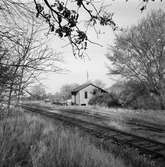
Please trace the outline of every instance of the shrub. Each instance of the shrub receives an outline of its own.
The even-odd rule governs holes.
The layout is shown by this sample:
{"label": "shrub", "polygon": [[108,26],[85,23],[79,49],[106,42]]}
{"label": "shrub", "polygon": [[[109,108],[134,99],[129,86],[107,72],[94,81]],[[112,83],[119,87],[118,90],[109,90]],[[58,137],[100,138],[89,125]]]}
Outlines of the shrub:
{"label": "shrub", "polygon": [[121,107],[121,105],[118,99],[115,95],[107,93],[108,94],[101,94],[94,96],[89,100],[89,104],[92,105],[98,105],[108,107]]}
{"label": "shrub", "polygon": [[158,97],[159,96],[154,95],[154,93],[150,90],[146,88],[146,84],[144,83],[139,83],[138,81],[130,80],[131,81],[126,81],[122,83],[121,84],[117,83],[112,86],[109,91],[111,91],[112,92],[114,97],[118,97],[117,98],[121,105],[126,108],[141,109],[160,109],[161,107],[160,101]]}
{"label": "shrub", "polygon": [[136,109],[160,109],[160,103],[158,98],[152,93],[147,90],[145,86],[139,83],[131,81],[128,82],[124,84],[125,87],[121,93],[120,94],[120,100],[122,103],[124,107]]}
{"label": "shrub", "polygon": [[134,99],[126,103],[124,106],[128,108],[137,109],[152,109],[157,110],[155,109],[160,109],[160,104],[158,99],[155,98],[157,97],[153,97],[149,95],[145,94],[144,95],[140,95],[138,96]]}

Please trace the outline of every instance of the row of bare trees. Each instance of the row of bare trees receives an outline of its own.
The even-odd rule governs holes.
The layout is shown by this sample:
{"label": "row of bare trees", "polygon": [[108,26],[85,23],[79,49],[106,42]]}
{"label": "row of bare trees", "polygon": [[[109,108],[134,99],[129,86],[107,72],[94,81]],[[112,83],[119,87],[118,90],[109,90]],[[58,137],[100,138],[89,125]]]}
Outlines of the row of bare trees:
{"label": "row of bare trees", "polygon": [[10,1],[0,1],[1,5],[4,6],[0,11],[0,16],[2,20],[0,27],[0,71],[1,69],[0,78],[1,82],[0,83],[0,92],[1,98],[3,95],[7,95],[8,108],[10,107],[12,98],[14,96],[18,103],[20,100],[20,98],[24,93],[29,84],[33,82],[41,72],[57,71],[60,70],[54,63],[61,60],[60,59],[57,53],[55,53],[47,46],[46,41],[42,34],[44,27],[41,20],[36,21],[35,17],[33,15],[34,13],[31,7],[29,9],[29,4],[18,2],[20,3],[14,3],[14,1]]}
{"label": "row of bare trees", "polygon": [[[95,29],[97,24],[104,26],[106,25],[112,27],[112,29],[116,30],[117,26],[113,19],[113,13],[107,9],[105,5],[89,0],[61,1],[34,0],[30,2],[22,0],[0,0],[0,16],[1,20],[0,27],[0,68],[1,72],[0,77],[1,82],[0,85],[1,95],[4,90],[8,90],[9,94],[8,106],[10,106],[11,97],[14,93],[17,97],[18,102],[21,95],[29,83],[42,71],[52,71],[56,71],[60,69],[54,66],[54,62],[59,61],[57,54],[52,53],[41,38],[40,30],[46,27],[47,32],[51,32],[57,35],[61,38],[68,38],[72,47],[74,55],[82,56],[85,49],[87,49],[87,42],[91,42],[87,34],[89,28],[91,27]],[[148,52],[155,52],[151,54],[163,51],[160,50],[155,51],[159,42],[163,49],[163,41],[161,37],[156,39],[156,43],[151,45],[151,46],[147,53],[143,53],[143,50],[137,51],[137,49],[130,45],[130,50],[123,48],[129,52],[134,49],[133,54],[140,52],[139,55],[147,55],[151,53]],[[155,81],[157,84],[157,78],[152,80],[152,77],[147,78],[145,77],[146,80],[150,79],[153,84],[150,86],[153,92],[157,92],[160,94],[159,88],[161,84],[155,85]],[[84,12],[88,15],[87,24],[84,31],[80,30],[81,25],[79,25],[84,14]],[[150,39],[146,39],[141,41],[136,41],[136,34],[133,39],[137,42],[144,43]],[[144,21],[142,29],[150,25]],[[137,65],[133,60],[127,62],[132,63],[131,67]],[[160,25],[160,18],[158,21],[150,24],[156,25],[156,24]],[[161,71],[161,68],[156,66],[152,68]],[[137,34],[141,33],[139,29],[135,27]],[[123,56],[122,61],[127,61],[127,57]],[[43,27],[43,22],[46,22],[48,26]],[[147,58],[136,57],[136,59],[140,59],[142,60]],[[155,61],[155,55],[153,56],[153,61]],[[147,4],[149,1],[142,1]],[[160,27],[155,34],[158,34]],[[154,30],[151,29],[151,33],[154,33]],[[118,41],[122,41],[118,36]],[[155,63],[147,63],[151,65]],[[131,30],[129,33],[131,36]],[[151,73],[150,69],[148,73]],[[130,74],[130,71],[126,72]],[[144,77],[142,73],[140,75]]]}

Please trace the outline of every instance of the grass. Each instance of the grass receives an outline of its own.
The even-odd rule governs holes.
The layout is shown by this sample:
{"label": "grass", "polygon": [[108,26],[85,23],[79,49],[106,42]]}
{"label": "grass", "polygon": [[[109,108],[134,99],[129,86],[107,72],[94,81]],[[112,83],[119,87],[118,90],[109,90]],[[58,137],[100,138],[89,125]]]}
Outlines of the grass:
{"label": "grass", "polygon": [[92,145],[88,139],[80,136],[78,132],[74,133],[66,129],[62,126],[52,126],[52,124],[42,119],[35,116],[30,116],[26,114],[21,114],[16,117],[12,117],[5,119],[1,120],[0,136],[0,158],[1,166],[7,167],[14,166],[30,166],[45,167],[49,166],[51,167],[55,166],[60,167],[97,167],[101,166],[106,167],[114,167],[119,166],[124,167],[123,162],[115,158],[110,154],[105,153],[102,149],[98,149],[93,145]]}
{"label": "grass", "polygon": [[[41,106],[41,107],[45,107],[49,109],[61,110],[62,111],[72,111],[80,113],[83,112],[89,113],[93,115],[102,115],[108,118],[109,119],[94,120],[98,123],[108,126],[130,133],[144,137],[155,140],[160,142],[165,143],[165,133],[162,131],[165,131],[165,121],[164,123],[165,117],[165,111],[159,110],[135,110],[119,108],[108,108],[97,106],[57,106],[46,103],[41,102],[39,103],[35,102],[35,104]],[[92,118],[88,117],[79,116],[79,114],[74,116],[77,118],[82,119],[84,119],[90,121],[94,121]],[[162,130],[160,131],[155,129],[153,128],[157,128]],[[138,125],[137,127],[134,123],[135,123],[139,124]],[[145,126],[151,128],[146,129]],[[51,111],[54,112],[53,110]]]}
{"label": "grass", "polygon": [[[164,143],[165,143],[165,111],[161,110],[134,110],[118,108],[107,108],[96,106],[80,107],[82,106],[71,106],[67,107],[58,107],[59,110],[72,110],[77,111],[86,112],[90,113],[94,115],[102,115],[107,117],[109,119],[105,120],[102,120],[102,124],[121,130],[130,133],[141,136],[158,141]],[[154,129],[154,127],[163,130],[160,132]],[[150,129],[146,129],[145,126],[150,127],[152,128]],[[136,126],[136,124],[138,124],[141,126]],[[132,123],[134,124],[129,124]]]}
{"label": "grass", "polygon": [[106,114],[110,116],[115,116],[117,119],[122,120],[126,120],[137,119],[137,120],[146,122],[153,123],[163,126],[165,126],[165,121],[164,123],[165,117],[165,110],[151,110],[137,109],[137,110],[121,108],[111,108],[100,106],[56,106],[49,103],[45,103],[41,101],[40,102],[36,101],[34,103],[39,105],[52,108],[52,107],[56,109],[72,109],[80,111],[89,112],[95,114],[101,114],[106,115]]}
{"label": "grass", "polygon": [[108,142],[104,142],[104,145],[91,136],[84,134],[78,129],[71,127],[66,127],[61,123],[49,118],[43,117],[39,115],[34,115],[25,113],[21,112],[14,112],[11,117],[0,119],[0,157],[1,167],[18,167],[22,166],[27,167],[89,167],[159,167],[153,163],[149,161],[143,156],[138,155],[135,150],[126,149],[117,147]]}
{"label": "grass", "polygon": [[57,109],[59,108],[72,109],[80,110],[80,111],[84,110],[85,112],[89,112],[95,114],[101,114],[106,115],[106,114],[110,116],[115,116],[117,119],[122,120],[128,120],[135,119],[151,123],[159,124],[160,125],[165,126],[165,121],[164,123],[165,117],[165,111],[163,110],[145,110],[141,109],[137,110],[128,109],[120,108],[109,108],[97,106],[84,106],[86,107],[78,106],[58,106]]}

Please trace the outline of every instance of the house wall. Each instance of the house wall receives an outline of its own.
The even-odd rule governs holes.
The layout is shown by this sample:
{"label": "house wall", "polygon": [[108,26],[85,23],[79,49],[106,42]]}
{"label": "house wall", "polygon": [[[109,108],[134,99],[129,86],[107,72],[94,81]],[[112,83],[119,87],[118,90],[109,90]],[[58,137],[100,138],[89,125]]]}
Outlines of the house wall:
{"label": "house wall", "polygon": [[80,105],[80,93],[79,91],[76,95],[76,104]]}
{"label": "house wall", "polygon": [[72,95],[72,100],[73,104],[81,105],[80,104],[80,93],[79,91],[76,95]]}
{"label": "house wall", "polygon": [[[79,91],[79,95],[80,101],[79,105],[88,105],[89,100],[93,97],[93,91],[97,88],[92,85],[89,85],[89,86]],[[86,99],[85,96],[85,92],[87,92],[87,96],[88,95]]]}
{"label": "house wall", "polygon": [[[72,95],[72,103],[78,105],[88,105],[89,100],[95,95],[93,93],[95,89],[97,94],[99,91],[101,94],[102,90],[92,85],[88,85],[88,86],[82,89],[76,93],[77,94]],[[87,92],[87,98],[85,98],[85,92]]]}

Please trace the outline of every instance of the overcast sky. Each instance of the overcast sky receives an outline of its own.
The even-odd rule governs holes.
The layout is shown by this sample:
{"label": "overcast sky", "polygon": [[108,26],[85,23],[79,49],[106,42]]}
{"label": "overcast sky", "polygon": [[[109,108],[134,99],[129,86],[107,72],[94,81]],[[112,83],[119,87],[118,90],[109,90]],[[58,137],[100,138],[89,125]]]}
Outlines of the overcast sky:
{"label": "overcast sky", "polygon": [[[100,43],[104,47],[99,47],[96,45],[89,45],[87,52],[88,56],[85,60],[77,59],[73,56],[70,46],[64,47],[68,42],[64,40],[58,39],[57,36],[53,37],[50,42],[51,47],[57,51],[62,52],[62,56],[64,60],[63,67],[69,70],[67,73],[63,74],[51,73],[41,75],[42,80],[41,81],[45,87],[48,92],[54,93],[58,91],[62,85],[74,83],[82,84],[87,81],[87,70],[89,75],[89,80],[93,81],[94,80],[98,79],[105,83],[107,88],[110,86],[116,81],[107,75],[108,71],[106,65],[110,63],[107,60],[105,55],[107,51],[107,45],[113,45],[114,40],[115,36],[115,32],[112,31],[110,27],[102,27],[101,29],[102,33],[98,39],[94,31],[91,30],[89,33],[89,37],[92,41]],[[147,7],[147,9],[142,14],[140,11],[140,5],[139,0],[129,0],[126,4],[125,0],[117,0],[113,1],[107,0],[108,3],[111,4],[108,8],[114,12],[114,19],[117,24],[121,27],[129,27],[132,25],[137,24],[139,20],[145,16],[149,12],[153,9],[158,9],[160,8],[165,9],[165,3],[163,0],[162,4],[159,0],[155,0],[158,2],[150,2]]]}

